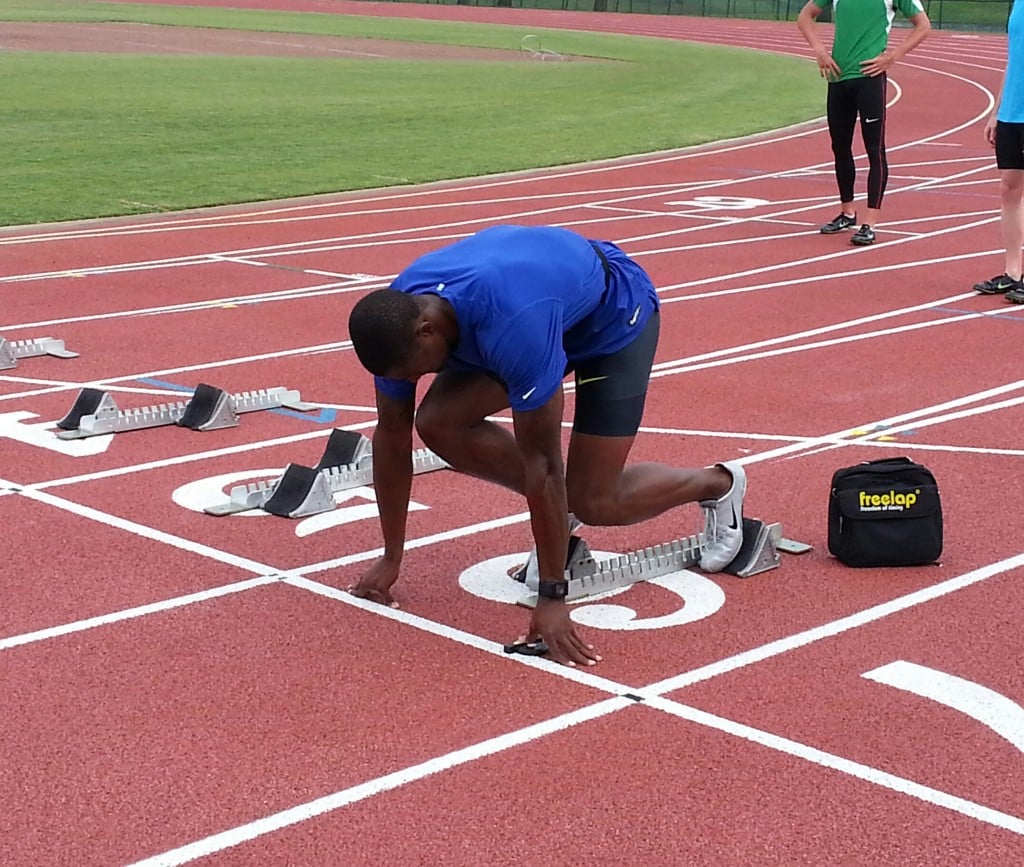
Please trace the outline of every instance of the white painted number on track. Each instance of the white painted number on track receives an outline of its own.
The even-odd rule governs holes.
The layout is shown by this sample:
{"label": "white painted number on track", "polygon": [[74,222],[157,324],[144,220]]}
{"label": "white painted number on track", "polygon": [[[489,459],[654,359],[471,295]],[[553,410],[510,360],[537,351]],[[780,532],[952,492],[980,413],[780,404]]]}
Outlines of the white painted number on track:
{"label": "white painted number on track", "polygon": [[697,196],[692,199],[668,201],[664,203],[671,206],[686,206],[704,210],[751,210],[769,205],[770,201],[757,198],[722,196]]}
{"label": "white painted number on track", "polygon": [[1024,753],[1024,708],[1003,695],[976,683],[934,669],[904,661],[896,661],[862,674],[865,678],[903,690],[952,708],[981,723],[1006,740]]}
{"label": "white painted number on track", "polygon": [[85,457],[104,453],[109,447],[114,434],[96,436],[83,439],[66,441],[57,438],[52,422],[47,422],[32,424],[23,424],[25,420],[38,417],[34,413],[23,411],[0,413],[0,438],[11,439],[24,444],[56,452],[71,457]]}
{"label": "white painted number on track", "polygon": [[[254,469],[212,476],[182,485],[173,491],[172,500],[178,505],[192,511],[203,512],[205,508],[225,502],[228,498],[230,487],[234,485],[259,481],[273,481],[283,474],[284,468]],[[373,488],[363,486],[339,492],[335,496],[335,502],[339,504],[361,499],[367,502],[341,508],[308,517],[297,522],[295,533],[300,538],[338,526],[377,517],[379,513]],[[237,513],[234,517],[271,517],[268,513],[257,508]],[[410,500],[409,511],[425,510],[429,507]]]}
{"label": "white painted number on track", "polygon": [[[570,603],[573,607],[570,616],[575,622],[595,628],[620,631],[651,630],[683,625],[710,617],[722,607],[726,598],[720,587],[705,576],[687,570],[683,570],[645,582],[666,590],[683,600],[683,606],[668,614],[649,618],[638,618],[635,610],[626,606],[605,604],[599,601],[628,592],[631,588],[622,588]],[[529,592],[523,585],[511,579],[507,573],[509,569],[524,562],[529,555],[522,553],[496,557],[471,566],[460,575],[459,584],[464,590],[480,598],[505,604],[515,604]],[[594,556],[598,561],[619,555],[594,551]]]}

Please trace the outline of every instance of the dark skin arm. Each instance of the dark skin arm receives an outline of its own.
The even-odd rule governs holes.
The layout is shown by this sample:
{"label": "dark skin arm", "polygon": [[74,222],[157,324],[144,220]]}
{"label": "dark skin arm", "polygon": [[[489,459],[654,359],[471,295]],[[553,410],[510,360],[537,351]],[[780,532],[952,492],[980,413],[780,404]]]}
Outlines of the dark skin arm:
{"label": "dark skin arm", "polygon": [[389,591],[398,578],[404,551],[407,518],[412,482],[412,433],[415,405],[414,399],[399,401],[377,392],[378,423],[373,436],[373,477],[384,544],[384,554],[363,574],[355,585],[349,588],[353,595],[393,607],[398,607]]}
{"label": "dark skin arm", "polygon": [[[531,524],[536,547],[539,573],[541,582],[563,580],[568,543],[567,500],[561,441],[561,425],[563,414],[563,391],[560,387],[544,406],[528,412],[513,412],[515,436],[525,467],[525,493],[531,515]],[[577,635],[564,600],[540,598],[531,618],[527,641],[542,639],[548,647],[552,658],[569,665],[592,665],[601,658]]]}

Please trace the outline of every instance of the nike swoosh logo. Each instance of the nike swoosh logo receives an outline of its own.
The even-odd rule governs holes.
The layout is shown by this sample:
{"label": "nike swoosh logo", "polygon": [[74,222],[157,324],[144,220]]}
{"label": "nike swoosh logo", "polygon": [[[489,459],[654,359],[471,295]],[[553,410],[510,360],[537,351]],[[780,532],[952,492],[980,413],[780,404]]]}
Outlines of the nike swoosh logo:
{"label": "nike swoosh logo", "polygon": [[635,325],[638,319],[641,309],[640,305],[635,310],[633,314],[628,323],[631,326]]}
{"label": "nike swoosh logo", "polygon": [[526,400],[536,391],[536,387],[534,387],[522,395],[522,400]]}
{"label": "nike swoosh logo", "polygon": [[877,122],[881,119],[879,118],[866,118],[865,120],[864,118],[864,123],[873,123]]}
{"label": "nike swoosh logo", "polygon": [[577,387],[587,384],[604,380],[608,379],[608,376],[599,376],[586,379],[581,379],[577,380]]}
{"label": "nike swoosh logo", "polygon": [[730,528],[736,530],[734,529],[739,529],[740,525],[738,517],[736,510],[734,505],[732,512],[732,518]]}

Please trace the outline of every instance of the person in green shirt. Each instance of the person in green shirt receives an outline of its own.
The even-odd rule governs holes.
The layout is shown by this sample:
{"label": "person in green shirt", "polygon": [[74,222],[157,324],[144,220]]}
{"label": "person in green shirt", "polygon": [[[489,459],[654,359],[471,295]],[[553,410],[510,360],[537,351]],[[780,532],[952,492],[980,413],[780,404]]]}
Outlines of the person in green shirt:
{"label": "person in green shirt", "polygon": [[[896,62],[922,42],[932,28],[920,0],[809,0],[798,15],[797,26],[814,52],[820,73],[828,82],[827,116],[841,205],[841,213],[820,228],[821,233],[833,234],[857,225],[854,195],[856,172],[852,146],[854,129],[859,115],[861,132],[869,164],[866,213],[859,230],[851,237],[851,243],[864,247],[875,242],[875,231],[888,178],[885,138],[887,72]],[[831,3],[834,25],[833,43],[830,52],[819,37],[815,23],[822,11]],[[898,45],[888,48],[889,31],[897,10],[910,21],[912,29]]]}

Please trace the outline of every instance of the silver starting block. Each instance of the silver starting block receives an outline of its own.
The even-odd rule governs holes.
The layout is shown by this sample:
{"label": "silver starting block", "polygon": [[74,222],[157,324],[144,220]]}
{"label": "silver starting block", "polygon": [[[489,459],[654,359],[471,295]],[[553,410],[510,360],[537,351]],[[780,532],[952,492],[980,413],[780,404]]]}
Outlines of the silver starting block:
{"label": "silver starting block", "polygon": [[[253,509],[260,509],[282,517],[300,518],[333,510],[335,506],[334,494],[373,483],[372,445],[366,437],[352,431],[334,430],[324,454],[315,468],[290,463],[281,477],[275,480],[256,482],[231,488],[227,502],[204,508],[205,513],[216,516],[225,516]],[[449,465],[429,449],[420,449],[412,452],[413,474],[421,474],[445,468]]]}
{"label": "silver starting block", "polygon": [[50,337],[46,337],[29,340],[11,341],[0,336],[0,370],[16,368],[18,360],[33,357],[50,356],[67,359],[78,357],[78,353],[67,350],[63,341]]}
{"label": "silver starting block", "polygon": [[278,387],[263,390],[230,394],[208,385],[200,384],[189,400],[125,410],[120,410],[109,393],[93,388],[83,388],[70,411],[58,424],[57,438],[67,440],[172,425],[176,425],[200,431],[216,430],[239,425],[238,414],[278,408],[306,411],[317,409],[316,405],[302,402],[298,391]]}
{"label": "silver starting block", "polygon": [[[566,601],[570,602],[698,566],[703,545],[703,534],[695,534],[668,543],[642,549],[602,561],[595,561],[585,542],[577,537],[570,551],[568,568],[569,588]],[[744,541],[739,553],[723,571],[736,577],[747,578],[778,567],[781,561],[780,550],[799,554],[811,549],[808,545],[783,539],[780,523],[768,524],[756,519],[744,518]],[[538,603],[534,592],[520,600],[518,604],[532,608]]]}

